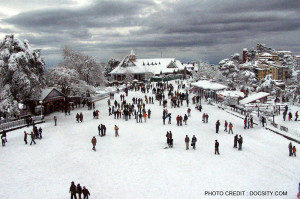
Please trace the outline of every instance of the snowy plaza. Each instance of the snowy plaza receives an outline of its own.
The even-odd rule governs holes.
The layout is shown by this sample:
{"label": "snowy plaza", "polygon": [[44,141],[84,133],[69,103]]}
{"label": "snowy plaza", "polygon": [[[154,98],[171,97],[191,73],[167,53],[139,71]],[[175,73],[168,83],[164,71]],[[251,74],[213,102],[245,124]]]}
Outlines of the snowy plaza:
{"label": "snowy plaza", "polygon": [[[20,129],[9,133],[6,147],[1,148],[0,157],[2,161],[0,166],[1,174],[0,182],[1,186],[0,198],[69,198],[68,192],[71,181],[88,187],[92,198],[176,198],[180,199],[197,198],[260,198],[249,194],[253,191],[282,191],[288,194],[284,196],[276,196],[271,198],[295,198],[300,174],[300,159],[288,156],[288,145],[290,141],[265,129],[259,124],[249,129],[243,129],[243,120],[220,109],[215,105],[209,105],[203,100],[202,104],[203,108],[201,113],[195,109],[195,104],[190,103],[191,115],[188,120],[187,125],[177,126],[175,116],[187,114],[187,107],[185,102],[180,108],[171,108],[168,100],[167,110],[172,114],[172,124],[163,125],[162,116],[163,108],[156,99],[153,104],[146,104],[146,110],[151,109],[151,118],[142,123],[137,123],[133,117],[126,122],[123,118],[116,119],[108,114],[107,98],[96,102],[96,109],[100,110],[99,119],[94,119],[91,111],[81,107],[76,109],[69,115],[59,112],[50,115],[45,118],[46,122],[40,125],[43,129],[43,139],[37,141],[36,145],[25,145],[23,139],[23,131],[31,131],[32,127]],[[235,196],[213,196],[204,193],[214,191],[245,191],[245,195]],[[187,134],[191,139],[194,134],[198,140],[195,151],[191,148],[186,151],[184,140]],[[142,98],[156,95],[137,91],[129,91],[129,95],[124,99],[131,103],[132,97]],[[244,140],[242,152],[233,147],[233,139],[235,134],[243,135]],[[174,144],[173,148],[167,148],[166,139],[166,132],[171,130],[173,134]],[[223,131],[225,119],[233,124],[233,135]],[[98,136],[97,126],[102,123],[106,125],[107,131],[104,137]],[[217,139],[220,144],[220,155],[214,155],[214,143]],[[84,118],[82,123],[76,123],[75,114],[82,111]],[[91,140],[94,135],[97,139],[96,152],[92,150]],[[208,123],[202,123],[202,113],[208,113],[209,117]],[[221,123],[219,135],[215,131],[215,124],[218,119]],[[119,137],[114,137],[114,124],[119,126]],[[54,126],[53,115],[57,115],[57,126]],[[115,95],[115,99],[119,102],[121,93]],[[299,148],[299,144],[293,143]]]}
{"label": "snowy plaza", "polygon": [[273,1],[245,0],[241,1],[149,0],[52,0],[0,1],[0,177],[0,199],[207,199],[300,199],[300,50],[299,46],[300,24],[300,1],[277,0]]}

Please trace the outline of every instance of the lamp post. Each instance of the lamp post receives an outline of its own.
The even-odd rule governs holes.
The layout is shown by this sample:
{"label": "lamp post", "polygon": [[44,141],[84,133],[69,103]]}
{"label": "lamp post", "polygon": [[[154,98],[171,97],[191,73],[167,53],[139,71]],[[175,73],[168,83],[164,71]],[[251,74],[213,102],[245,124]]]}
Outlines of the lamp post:
{"label": "lamp post", "polygon": [[42,99],[40,102],[39,100],[41,111],[41,121],[43,117],[42,111],[43,113],[43,108],[42,101],[43,103]]}

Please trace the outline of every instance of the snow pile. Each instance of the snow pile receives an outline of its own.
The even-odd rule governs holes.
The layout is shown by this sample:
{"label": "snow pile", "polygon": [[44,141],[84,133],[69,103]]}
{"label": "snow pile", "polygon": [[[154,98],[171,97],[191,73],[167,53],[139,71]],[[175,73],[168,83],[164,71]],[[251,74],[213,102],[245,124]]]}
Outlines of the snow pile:
{"label": "snow pile", "polygon": [[236,97],[240,98],[238,97],[244,98],[245,96],[246,95],[242,92],[238,91],[219,91],[218,94],[225,97]]}
{"label": "snow pile", "polygon": [[213,82],[206,80],[201,80],[199,81],[191,84],[191,85],[199,88],[213,90],[219,90],[226,89],[227,87],[227,86],[214,82]]}

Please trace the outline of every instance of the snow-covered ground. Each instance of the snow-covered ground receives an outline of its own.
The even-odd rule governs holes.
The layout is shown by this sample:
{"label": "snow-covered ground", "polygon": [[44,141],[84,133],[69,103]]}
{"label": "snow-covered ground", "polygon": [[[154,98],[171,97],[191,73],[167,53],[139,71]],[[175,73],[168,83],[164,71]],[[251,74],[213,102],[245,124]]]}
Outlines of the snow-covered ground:
{"label": "snow-covered ground", "polygon": [[[160,198],[184,199],[195,198],[295,198],[297,194],[300,172],[300,158],[288,157],[288,147],[289,141],[284,138],[257,126],[253,129],[243,130],[243,120],[232,115],[214,106],[204,104],[202,112],[196,111],[192,105],[192,115],[189,119],[187,126],[176,126],[175,117],[179,114],[184,115],[188,109],[185,105],[179,109],[167,108],[172,114],[172,124],[162,125],[162,108],[156,100],[154,105],[146,105],[146,109],[150,108],[152,112],[151,119],[144,123],[138,123],[133,119],[126,121],[108,116],[107,100],[103,100],[96,103],[96,108],[101,111],[99,119],[93,119],[92,112],[84,108],[74,110],[69,117],[61,113],[55,113],[58,118],[58,126],[54,127],[53,115],[46,117],[46,123],[42,124],[43,132],[43,140],[36,140],[37,144],[30,146],[23,143],[23,130],[29,131],[32,129],[26,128],[8,133],[8,139],[7,146],[0,148],[0,172],[0,198],[13,199],[29,198],[36,199],[44,198],[51,199],[69,198],[69,188],[71,181],[87,187],[91,193],[91,198],[120,198],[124,199],[145,198],[155,199]],[[233,134],[240,134],[244,137],[243,151],[239,151],[233,148],[233,135],[223,132],[224,120],[233,123]],[[206,196],[204,191],[246,191],[244,196]],[[288,196],[251,196],[249,191],[287,191]],[[184,135],[196,136],[198,140],[196,150],[185,150]],[[174,148],[170,149],[163,149],[167,146],[165,134],[169,129],[173,132]],[[100,123],[105,124],[107,128],[107,136],[99,138],[97,127]],[[214,155],[214,143],[216,139],[220,142],[220,156]],[[84,116],[84,123],[77,123],[75,119],[76,112],[82,112]],[[143,97],[142,92],[130,92],[126,99],[131,102],[133,96]],[[91,138],[97,136],[97,152],[92,151]],[[209,113],[209,123],[203,124],[201,120],[203,112]],[[215,120],[221,120],[220,134],[215,133]],[[116,123],[119,127],[120,137],[115,138],[113,128]],[[300,145],[293,143],[299,151]],[[115,95],[118,101],[120,101],[119,96]]]}

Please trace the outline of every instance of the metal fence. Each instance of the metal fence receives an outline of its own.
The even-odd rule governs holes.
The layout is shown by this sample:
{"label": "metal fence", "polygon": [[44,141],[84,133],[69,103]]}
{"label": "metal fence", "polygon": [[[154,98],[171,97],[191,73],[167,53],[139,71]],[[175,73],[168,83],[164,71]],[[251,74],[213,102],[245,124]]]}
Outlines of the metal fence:
{"label": "metal fence", "polygon": [[[27,125],[26,119],[22,119],[14,121],[13,121],[1,124],[0,127],[1,132],[3,130],[7,130],[15,128],[20,127]],[[38,115],[40,116],[33,116],[32,118],[32,122],[39,122],[44,120],[44,116]]]}

